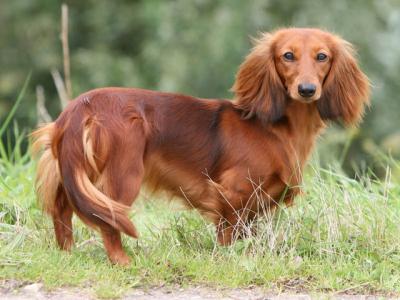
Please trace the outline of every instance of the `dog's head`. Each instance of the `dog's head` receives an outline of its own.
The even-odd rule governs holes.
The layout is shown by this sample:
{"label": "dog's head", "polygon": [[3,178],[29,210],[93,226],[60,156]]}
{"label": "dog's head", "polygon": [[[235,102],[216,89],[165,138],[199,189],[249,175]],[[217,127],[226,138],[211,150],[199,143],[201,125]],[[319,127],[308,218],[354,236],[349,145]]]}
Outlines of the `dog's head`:
{"label": "dog's head", "polygon": [[238,71],[235,84],[232,89],[235,93],[237,106],[245,112],[245,116],[249,118],[255,115],[265,123],[277,121],[284,115],[285,107],[288,101],[299,101],[305,103],[311,103],[316,102],[321,118],[333,120],[342,119],[346,124],[357,123],[360,119],[364,109],[364,104],[368,102],[369,94],[369,84],[368,79],[358,67],[351,44],[345,41],[339,37],[324,31],[316,29],[291,28],[279,30],[271,34],[263,34]]}

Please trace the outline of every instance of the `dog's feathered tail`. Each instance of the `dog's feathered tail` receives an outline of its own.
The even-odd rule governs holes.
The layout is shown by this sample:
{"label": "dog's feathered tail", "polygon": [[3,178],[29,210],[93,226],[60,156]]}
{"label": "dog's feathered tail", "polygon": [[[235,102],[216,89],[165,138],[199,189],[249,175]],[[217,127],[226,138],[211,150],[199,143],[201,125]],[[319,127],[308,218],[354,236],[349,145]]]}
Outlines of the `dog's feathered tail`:
{"label": "dog's feathered tail", "polygon": [[138,238],[137,231],[128,216],[130,208],[111,199],[96,187],[90,179],[88,173],[93,172],[94,155],[92,144],[100,142],[92,140],[85,142],[85,125],[82,119],[77,122],[66,122],[66,118],[59,118],[57,122],[46,124],[32,133],[33,141],[32,149],[34,154],[40,154],[37,169],[36,186],[38,197],[44,211],[53,216],[56,208],[57,194],[58,189],[62,188],[66,193],[68,200],[74,211],[81,219],[91,227],[98,228],[108,225],[133,237]]}
{"label": "dog's feathered tail", "polygon": [[52,137],[54,132],[55,122],[49,123],[39,128],[31,134],[33,139],[32,150],[34,156],[40,156],[37,166],[36,187],[38,198],[43,210],[50,215],[54,215],[55,203],[58,188],[61,183],[61,177],[58,162],[52,151]]}

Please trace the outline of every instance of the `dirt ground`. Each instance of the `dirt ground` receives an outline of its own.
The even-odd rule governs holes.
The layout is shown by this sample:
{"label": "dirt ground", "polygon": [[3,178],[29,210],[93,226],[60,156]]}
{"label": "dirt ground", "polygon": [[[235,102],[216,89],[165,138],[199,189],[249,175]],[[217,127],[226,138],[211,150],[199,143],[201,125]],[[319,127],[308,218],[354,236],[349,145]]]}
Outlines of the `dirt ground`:
{"label": "dirt ground", "polygon": [[[211,300],[231,300],[244,299],[265,300],[269,299],[274,300],[278,299],[285,300],[331,299],[356,300],[395,299],[400,299],[400,298],[365,295],[326,294],[285,293],[281,294],[272,293],[259,288],[233,289],[227,289],[217,290],[205,287],[192,287],[183,289],[178,287],[174,288],[164,288],[140,289],[134,289],[121,298],[125,300],[168,300],[172,299],[181,300],[198,300],[202,299]],[[94,294],[85,289],[67,288],[59,289],[49,292],[44,289],[41,283],[26,284],[17,281],[9,280],[0,281],[0,299],[21,300],[43,300],[47,299],[54,300],[76,300],[97,299]]]}

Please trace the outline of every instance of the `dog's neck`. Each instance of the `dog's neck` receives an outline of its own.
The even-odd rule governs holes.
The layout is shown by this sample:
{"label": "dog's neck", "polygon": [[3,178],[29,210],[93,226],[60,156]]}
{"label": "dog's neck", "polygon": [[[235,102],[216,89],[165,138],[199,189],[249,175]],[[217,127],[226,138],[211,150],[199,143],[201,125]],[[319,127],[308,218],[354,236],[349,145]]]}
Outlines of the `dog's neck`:
{"label": "dog's neck", "polygon": [[321,118],[317,107],[316,102],[310,103],[304,103],[294,100],[289,100],[285,112],[285,122],[277,126],[283,130],[287,137],[287,142],[290,143],[295,155],[302,168],[307,160],[314,146],[316,139],[325,125]]}

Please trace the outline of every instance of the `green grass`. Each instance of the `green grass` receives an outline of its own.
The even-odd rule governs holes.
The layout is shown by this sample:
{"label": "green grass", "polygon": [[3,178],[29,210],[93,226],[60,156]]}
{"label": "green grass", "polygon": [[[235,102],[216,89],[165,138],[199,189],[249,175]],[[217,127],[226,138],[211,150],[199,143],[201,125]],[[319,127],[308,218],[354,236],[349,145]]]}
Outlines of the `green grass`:
{"label": "green grass", "polygon": [[[38,208],[33,186],[35,165],[27,155],[22,155],[18,144],[13,150],[0,145],[0,278],[33,282],[42,281],[48,289],[65,286],[80,286],[89,287],[102,297],[118,297],[132,287],[149,287],[155,285],[209,285],[217,287],[240,287],[255,285],[281,290],[293,289],[317,292],[391,293],[400,294],[400,182],[392,177],[389,167],[386,179],[379,180],[370,175],[362,176],[356,180],[347,177],[338,168],[324,169],[313,164],[306,172],[302,195],[298,196],[293,207],[280,209],[272,220],[265,218],[256,224],[259,234],[228,247],[221,247],[216,244],[214,228],[193,211],[181,211],[172,203],[142,196],[133,208],[132,217],[141,235],[139,240],[124,238],[124,244],[133,261],[129,268],[113,267],[108,261],[98,234],[88,229],[78,219],[74,220],[76,246],[71,253],[60,252],[56,246],[51,222]],[[398,171],[399,165],[392,161],[393,171]]]}

